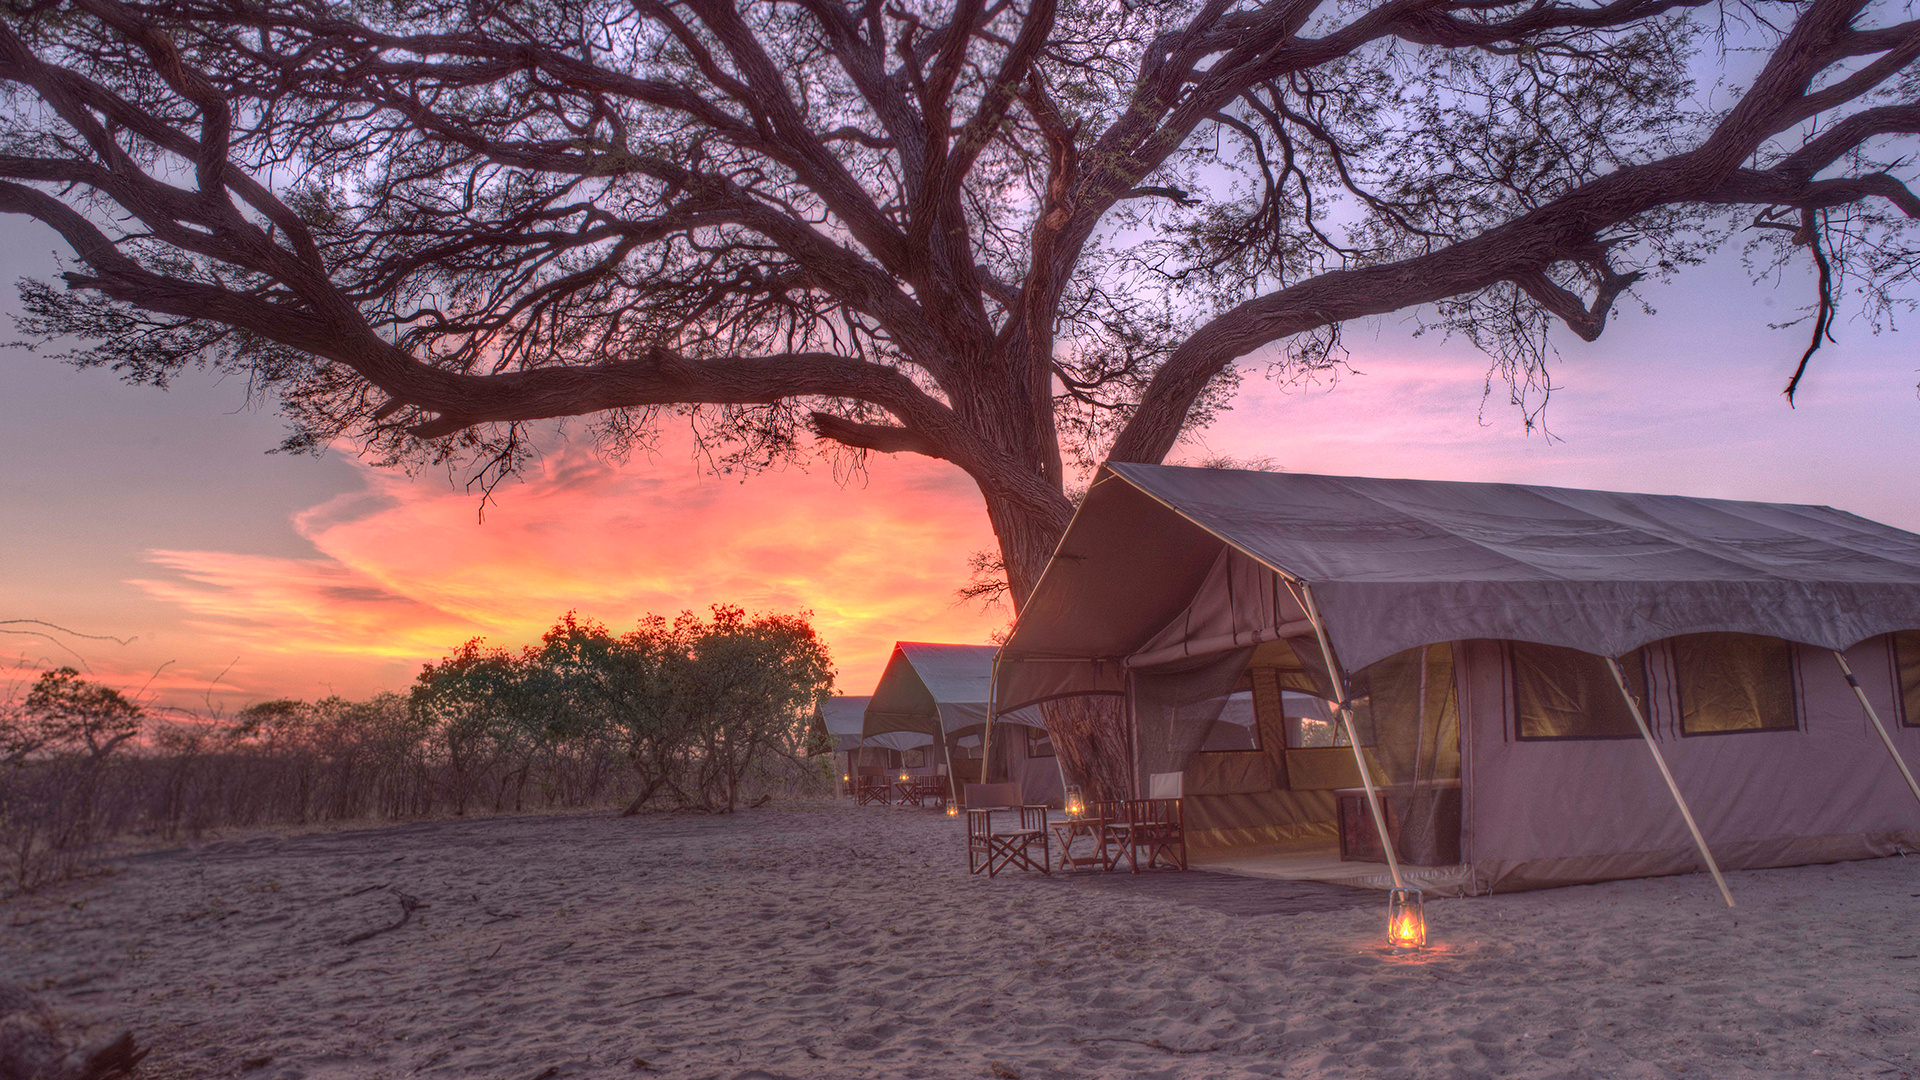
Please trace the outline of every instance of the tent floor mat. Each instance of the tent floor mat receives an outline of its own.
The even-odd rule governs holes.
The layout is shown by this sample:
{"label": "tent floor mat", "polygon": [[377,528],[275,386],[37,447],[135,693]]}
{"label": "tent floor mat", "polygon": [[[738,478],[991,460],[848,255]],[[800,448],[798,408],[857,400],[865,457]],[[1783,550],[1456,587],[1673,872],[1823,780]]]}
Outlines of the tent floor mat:
{"label": "tent floor mat", "polygon": [[1236,917],[1285,915],[1342,910],[1377,903],[1376,898],[1345,886],[1313,881],[1283,881],[1195,870],[1187,872],[1172,871],[1081,873],[1055,874],[1052,879],[1069,887],[1102,889],[1197,907]]}
{"label": "tent floor mat", "polygon": [[[1325,883],[1344,887],[1384,890],[1393,887],[1389,868],[1383,862],[1343,861],[1339,855],[1337,841],[1309,841],[1291,844],[1216,849],[1190,852],[1189,865],[1195,869],[1230,875],[1304,883]],[[1427,896],[1460,896],[1472,891],[1472,872],[1468,866],[1423,867],[1402,865],[1401,874],[1407,884],[1421,889]]]}

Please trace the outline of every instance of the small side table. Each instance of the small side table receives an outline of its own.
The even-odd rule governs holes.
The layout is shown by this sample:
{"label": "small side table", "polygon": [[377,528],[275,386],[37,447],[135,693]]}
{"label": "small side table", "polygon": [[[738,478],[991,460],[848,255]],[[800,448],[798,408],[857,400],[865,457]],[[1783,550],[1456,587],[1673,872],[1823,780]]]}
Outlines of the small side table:
{"label": "small side table", "polygon": [[[1060,863],[1063,869],[1078,869],[1094,866],[1104,869],[1108,866],[1105,851],[1104,827],[1108,823],[1106,819],[1089,817],[1055,822],[1051,823],[1052,830],[1061,847]],[[1074,841],[1081,836],[1090,837],[1094,846],[1094,854],[1077,856],[1073,852]]]}

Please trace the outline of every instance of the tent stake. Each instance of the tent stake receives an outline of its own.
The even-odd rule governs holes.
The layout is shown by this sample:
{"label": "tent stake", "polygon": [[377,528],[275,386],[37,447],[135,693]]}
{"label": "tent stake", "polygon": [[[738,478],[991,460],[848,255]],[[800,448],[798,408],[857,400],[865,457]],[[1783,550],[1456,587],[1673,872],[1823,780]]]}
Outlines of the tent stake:
{"label": "tent stake", "polygon": [[1846,679],[1915,798],[1920,801],[1920,785],[1898,752],[1888,732],[1841,652],[1833,649],[1834,655]]}
{"label": "tent stake", "polygon": [[1336,696],[1336,704],[1349,738],[1368,803],[1389,869],[1394,888],[1404,888],[1393,841],[1389,834],[1379,797],[1371,778],[1352,719],[1352,713],[1347,697],[1344,678],[1339,673],[1324,626],[1312,597],[1310,586],[1302,580],[1299,585],[1307,614],[1315,630],[1327,669],[1327,674]]}
{"label": "tent stake", "polygon": [[1637,703],[1629,691],[1624,678],[1623,670],[1615,658],[1608,656],[1606,662],[1620,692],[1668,787],[1697,847],[1728,907],[1733,909],[1735,902],[1703,835],[1691,813]]}

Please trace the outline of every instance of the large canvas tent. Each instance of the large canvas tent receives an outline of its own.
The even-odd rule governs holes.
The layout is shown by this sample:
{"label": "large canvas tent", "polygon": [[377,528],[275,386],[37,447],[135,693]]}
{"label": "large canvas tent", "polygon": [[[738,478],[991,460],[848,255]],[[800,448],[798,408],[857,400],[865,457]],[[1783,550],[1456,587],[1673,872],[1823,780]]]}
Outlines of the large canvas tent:
{"label": "large canvas tent", "polygon": [[993,718],[993,731],[988,730],[989,700],[996,650],[993,646],[900,642],[895,648],[864,712],[863,737],[869,740],[905,733],[940,739],[946,753],[937,759],[940,764],[950,763],[957,785],[979,780],[984,754],[989,778],[1018,782],[1028,803],[1059,803],[1063,793],[1058,766],[1045,737],[1045,723],[1037,709],[1014,709]]}
{"label": "large canvas tent", "polygon": [[[1374,781],[1396,852],[1431,889],[1479,891],[1696,870],[1706,850],[1725,867],[1782,865],[1920,850],[1920,805],[1894,754],[1920,758],[1920,537],[1830,508],[1507,485],[1371,479],[1115,464],[1099,475],[1022,613],[998,663],[996,707],[1007,710],[1074,695],[1111,695],[1124,701],[1137,791],[1154,775],[1181,777],[1191,842],[1215,855],[1343,840],[1356,850],[1370,839],[1361,800],[1342,795]],[[1350,701],[1360,761],[1337,718],[1342,697]],[[1869,718],[1834,653],[1855,671]],[[1244,732],[1231,718],[1252,711]]]}

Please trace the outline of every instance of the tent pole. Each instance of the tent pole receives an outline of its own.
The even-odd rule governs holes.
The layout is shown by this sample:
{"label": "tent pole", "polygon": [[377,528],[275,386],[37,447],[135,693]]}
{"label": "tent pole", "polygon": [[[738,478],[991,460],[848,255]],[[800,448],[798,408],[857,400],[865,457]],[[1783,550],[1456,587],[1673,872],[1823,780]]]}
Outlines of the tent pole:
{"label": "tent pole", "polygon": [[863,721],[863,730],[858,738],[855,758],[849,770],[849,785],[852,789],[848,794],[858,800],[858,789],[860,782],[860,768],[864,762],[864,719]]}
{"label": "tent pole", "polygon": [[1606,656],[1606,662],[1620,692],[1639,731],[1650,750],[1700,853],[1707,865],[1728,907],[1732,908],[1736,905],[1703,835],[1691,813],[1637,703],[1628,689],[1622,668],[1614,657]]}
{"label": "tent pole", "polygon": [[990,782],[989,776],[992,726],[997,704],[997,679],[999,656],[996,652],[989,679],[989,698],[986,717],[983,727],[981,759],[982,763],[980,783],[984,785]]}
{"label": "tent pole", "polygon": [[[1061,795],[1064,809],[1066,798],[1066,789],[1068,785],[1059,745],[1055,743],[1053,747],[1057,771],[1061,785]],[[1052,730],[1048,729],[1050,741]],[[1042,717],[1044,723],[1044,711]]]}
{"label": "tent pole", "polygon": [[1420,767],[1424,757],[1424,742],[1428,692],[1428,652],[1431,646],[1420,646],[1420,662],[1419,701],[1417,715],[1416,751],[1413,767],[1413,776],[1416,787],[1421,783]]}
{"label": "tent pole", "polygon": [[1887,730],[1844,657],[1840,650],[1832,651],[1846,679],[1915,798],[1920,801],[1920,785],[1898,752]]}
{"label": "tent pole", "polygon": [[1302,580],[1299,584],[1307,614],[1315,630],[1326,666],[1329,680],[1336,695],[1336,706],[1347,732],[1371,812],[1395,888],[1404,888],[1393,841],[1389,834],[1379,796],[1372,781],[1352,719],[1352,713],[1347,697],[1344,679],[1339,673],[1325,628],[1312,597],[1310,586]]}
{"label": "tent pole", "polygon": [[959,801],[957,791],[957,783],[950,750],[943,723],[940,723],[940,733],[937,737],[942,749],[942,757],[948,771],[949,787],[949,797],[957,805]]}

